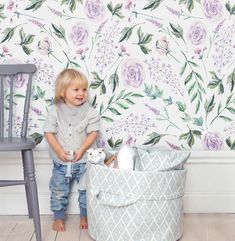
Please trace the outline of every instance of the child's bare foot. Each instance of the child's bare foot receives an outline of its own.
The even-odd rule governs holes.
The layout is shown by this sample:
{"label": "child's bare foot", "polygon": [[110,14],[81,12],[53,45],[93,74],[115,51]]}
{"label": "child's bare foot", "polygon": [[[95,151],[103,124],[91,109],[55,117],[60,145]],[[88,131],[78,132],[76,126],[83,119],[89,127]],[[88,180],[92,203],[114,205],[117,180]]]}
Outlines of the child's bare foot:
{"label": "child's bare foot", "polygon": [[87,217],[80,217],[80,229],[87,229],[88,227]]}
{"label": "child's bare foot", "polygon": [[63,219],[56,219],[58,220],[54,220],[54,222],[52,228],[54,231],[64,232],[65,230],[65,224]]}

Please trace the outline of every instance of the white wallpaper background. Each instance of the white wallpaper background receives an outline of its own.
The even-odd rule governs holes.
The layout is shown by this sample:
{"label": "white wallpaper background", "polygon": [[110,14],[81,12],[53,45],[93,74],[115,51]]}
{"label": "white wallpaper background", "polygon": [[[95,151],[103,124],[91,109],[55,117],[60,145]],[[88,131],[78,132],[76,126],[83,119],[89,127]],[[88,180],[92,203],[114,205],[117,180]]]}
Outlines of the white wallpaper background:
{"label": "white wallpaper background", "polygon": [[[110,148],[117,148],[123,143],[138,145],[153,145],[170,149],[218,150],[227,149],[235,149],[235,86],[235,0],[219,0],[88,0],[2,0],[0,4],[0,63],[34,63],[39,67],[34,80],[33,99],[28,132],[39,142],[38,148],[45,148],[45,140],[42,140],[43,126],[48,109],[53,101],[54,83],[57,74],[66,67],[76,68],[86,74],[90,82],[90,102],[101,113],[101,130],[98,142],[99,146]],[[24,76],[20,76],[16,88],[20,100],[16,103],[20,108],[24,85]],[[15,116],[16,123],[20,117]]]}

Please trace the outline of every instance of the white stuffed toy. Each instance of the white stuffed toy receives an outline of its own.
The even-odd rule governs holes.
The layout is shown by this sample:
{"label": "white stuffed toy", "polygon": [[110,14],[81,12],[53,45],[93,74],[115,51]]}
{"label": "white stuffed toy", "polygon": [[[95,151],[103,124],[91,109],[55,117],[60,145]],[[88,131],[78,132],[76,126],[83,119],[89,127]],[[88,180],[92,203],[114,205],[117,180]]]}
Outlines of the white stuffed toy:
{"label": "white stuffed toy", "polygon": [[104,161],[106,156],[102,148],[99,148],[95,149],[91,148],[87,150],[87,159],[90,163],[95,164],[104,165]]}
{"label": "white stuffed toy", "polygon": [[128,145],[125,145],[121,147],[117,154],[117,158],[118,168],[121,170],[133,170],[134,168],[134,159],[135,153],[133,149]]}

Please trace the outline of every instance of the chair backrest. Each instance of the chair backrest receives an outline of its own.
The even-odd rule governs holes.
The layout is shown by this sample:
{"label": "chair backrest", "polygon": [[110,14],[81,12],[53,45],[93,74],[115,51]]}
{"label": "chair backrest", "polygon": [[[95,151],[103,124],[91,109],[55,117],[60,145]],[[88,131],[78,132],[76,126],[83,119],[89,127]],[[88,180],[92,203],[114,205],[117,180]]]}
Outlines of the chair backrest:
{"label": "chair backrest", "polygon": [[[0,67],[0,138],[4,138],[6,131],[8,137],[11,138],[12,136],[12,132],[14,125],[14,114],[17,108],[17,112],[21,108],[23,113],[22,118],[20,121],[21,125],[20,137],[26,137],[27,133],[28,123],[28,116],[30,104],[32,83],[32,78],[33,74],[37,69],[34,64],[2,64]],[[20,83],[26,83],[26,89],[24,99],[23,110],[22,106],[16,105],[18,104],[16,99],[17,95],[15,93],[16,89],[15,86]],[[8,119],[4,116],[8,111]]]}

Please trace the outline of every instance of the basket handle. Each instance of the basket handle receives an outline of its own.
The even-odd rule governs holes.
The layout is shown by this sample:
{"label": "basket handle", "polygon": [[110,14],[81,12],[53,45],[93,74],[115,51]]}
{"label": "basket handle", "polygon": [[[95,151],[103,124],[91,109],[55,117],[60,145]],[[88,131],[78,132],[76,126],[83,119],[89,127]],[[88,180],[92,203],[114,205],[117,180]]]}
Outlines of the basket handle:
{"label": "basket handle", "polygon": [[117,207],[122,207],[131,205],[137,202],[138,198],[137,198],[134,196],[133,195],[125,196],[114,194],[102,191],[100,191],[95,195],[97,199],[100,203],[100,204],[108,206]]}

